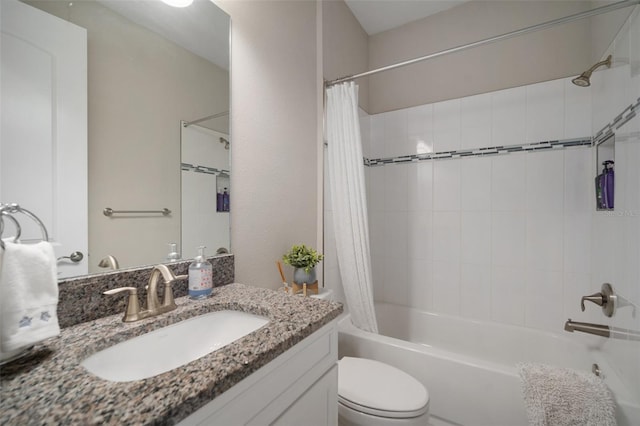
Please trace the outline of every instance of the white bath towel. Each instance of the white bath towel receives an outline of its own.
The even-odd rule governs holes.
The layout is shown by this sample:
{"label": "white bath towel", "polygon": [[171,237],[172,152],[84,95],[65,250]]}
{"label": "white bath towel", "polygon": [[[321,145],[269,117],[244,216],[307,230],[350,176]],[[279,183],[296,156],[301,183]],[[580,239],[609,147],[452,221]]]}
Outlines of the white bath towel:
{"label": "white bath towel", "polygon": [[615,426],[615,404],[612,394],[602,379],[591,373],[541,364],[523,363],[516,365],[523,384],[523,390],[529,424],[533,426]]}
{"label": "white bath towel", "polygon": [[51,244],[47,242],[42,242],[34,244],[16,244],[4,240],[5,249],[0,249],[0,350],[5,353],[26,347],[50,337],[57,336],[60,332],[57,315],[58,292],[56,258]]}

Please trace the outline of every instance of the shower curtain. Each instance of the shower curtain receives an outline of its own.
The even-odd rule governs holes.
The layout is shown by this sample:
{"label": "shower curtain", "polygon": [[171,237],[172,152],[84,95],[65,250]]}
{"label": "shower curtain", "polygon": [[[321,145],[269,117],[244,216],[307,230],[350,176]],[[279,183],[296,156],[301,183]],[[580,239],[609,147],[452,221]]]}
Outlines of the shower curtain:
{"label": "shower curtain", "polygon": [[338,263],[346,300],[354,325],[363,330],[377,333],[377,326],[373,301],[373,296],[365,181],[361,138],[358,111],[358,87],[354,82],[349,82],[327,88],[327,110],[326,126],[327,136],[330,191],[334,214],[334,230]]}

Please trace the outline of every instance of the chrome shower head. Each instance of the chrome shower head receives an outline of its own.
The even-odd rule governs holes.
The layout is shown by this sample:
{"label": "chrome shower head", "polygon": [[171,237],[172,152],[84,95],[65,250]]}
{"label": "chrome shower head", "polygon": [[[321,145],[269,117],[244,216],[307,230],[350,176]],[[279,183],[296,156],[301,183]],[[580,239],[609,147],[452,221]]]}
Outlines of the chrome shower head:
{"label": "chrome shower head", "polygon": [[588,70],[584,72],[579,76],[571,80],[574,84],[580,87],[590,87],[590,78],[593,72],[600,66],[605,65],[609,68],[611,67],[611,61],[613,56],[609,55],[606,60],[597,63]]}

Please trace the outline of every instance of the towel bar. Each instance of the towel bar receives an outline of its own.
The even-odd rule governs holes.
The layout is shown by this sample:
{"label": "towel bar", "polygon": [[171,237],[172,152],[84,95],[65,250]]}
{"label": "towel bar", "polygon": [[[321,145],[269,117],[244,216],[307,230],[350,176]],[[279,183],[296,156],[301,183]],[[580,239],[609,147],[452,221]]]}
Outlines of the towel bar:
{"label": "towel bar", "polygon": [[167,216],[171,214],[171,210],[167,208],[160,210],[114,210],[108,207],[103,210],[103,215],[110,217],[114,214],[154,214],[158,213],[164,215],[162,216]]}
{"label": "towel bar", "polygon": [[15,213],[22,213],[36,222],[39,226],[42,233],[42,241],[49,241],[49,236],[45,225],[35,214],[15,203],[11,203],[9,204],[0,204],[0,247],[4,248],[4,244],[1,239],[2,233],[4,229],[4,223],[3,219],[5,216],[11,220],[16,227],[16,236],[14,236],[14,242],[18,242],[19,237],[21,233],[21,227],[18,220],[12,215]]}

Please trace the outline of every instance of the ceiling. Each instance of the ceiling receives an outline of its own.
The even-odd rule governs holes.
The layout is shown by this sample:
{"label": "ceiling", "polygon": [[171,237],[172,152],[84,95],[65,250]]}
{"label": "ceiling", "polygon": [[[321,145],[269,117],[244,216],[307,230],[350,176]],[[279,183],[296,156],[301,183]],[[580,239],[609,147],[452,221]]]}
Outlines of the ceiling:
{"label": "ceiling", "polygon": [[344,0],[368,35],[372,35],[384,31],[401,26],[407,23],[421,19],[434,14],[451,8],[466,2],[461,0]]}
{"label": "ceiling", "polygon": [[162,36],[225,69],[229,70],[229,17],[209,0],[196,0],[189,7],[181,8],[172,7],[156,0],[97,0],[103,5],[132,21]]}

